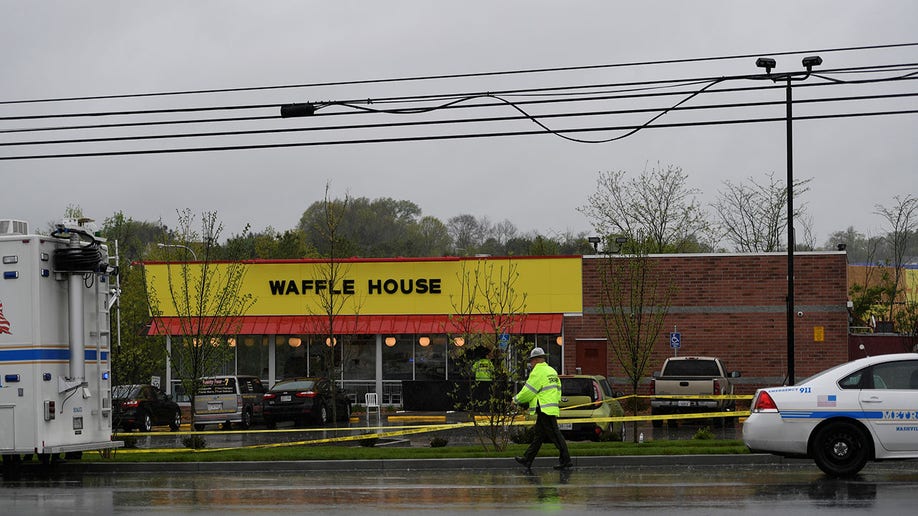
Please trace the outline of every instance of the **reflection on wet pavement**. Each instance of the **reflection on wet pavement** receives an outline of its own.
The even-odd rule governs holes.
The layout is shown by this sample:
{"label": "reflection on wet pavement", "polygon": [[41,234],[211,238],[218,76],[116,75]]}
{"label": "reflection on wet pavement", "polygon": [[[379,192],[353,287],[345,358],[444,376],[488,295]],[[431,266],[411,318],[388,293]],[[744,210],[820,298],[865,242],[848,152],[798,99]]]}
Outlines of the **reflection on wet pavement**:
{"label": "reflection on wet pavement", "polygon": [[595,512],[608,511],[630,514],[650,514],[679,512],[680,516],[702,514],[835,514],[841,509],[867,510],[879,514],[911,514],[918,477],[918,462],[871,464],[854,480],[830,480],[812,466],[708,466],[587,468],[558,472],[543,466],[528,474],[520,469],[495,470],[347,471],[212,473],[85,474],[80,477],[5,482],[3,492],[5,514],[106,514],[129,513],[156,514],[223,514],[231,512],[250,514],[319,512],[337,514],[372,511],[374,515],[434,513],[443,515],[479,512],[524,513],[535,511]]}

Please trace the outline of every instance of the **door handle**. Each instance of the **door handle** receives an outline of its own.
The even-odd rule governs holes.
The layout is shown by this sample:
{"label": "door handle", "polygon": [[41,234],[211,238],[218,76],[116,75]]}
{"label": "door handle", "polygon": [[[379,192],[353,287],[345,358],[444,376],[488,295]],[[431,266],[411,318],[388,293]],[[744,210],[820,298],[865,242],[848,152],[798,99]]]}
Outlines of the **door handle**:
{"label": "door handle", "polygon": [[882,399],[875,397],[871,397],[873,398],[863,399],[860,401],[863,403],[882,403]]}

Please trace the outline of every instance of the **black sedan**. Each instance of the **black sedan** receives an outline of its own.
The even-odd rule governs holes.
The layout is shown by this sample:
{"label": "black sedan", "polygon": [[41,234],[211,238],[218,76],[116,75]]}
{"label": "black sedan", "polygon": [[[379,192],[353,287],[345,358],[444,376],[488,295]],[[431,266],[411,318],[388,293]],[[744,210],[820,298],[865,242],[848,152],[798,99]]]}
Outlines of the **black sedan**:
{"label": "black sedan", "polygon": [[332,393],[333,382],[326,378],[305,377],[281,380],[270,389],[264,396],[264,408],[263,415],[268,428],[274,428],[279,421],[292,421],[296,424],[305,424],[309,422],[321,425],[327,424],[333,417],[333,406],[336,406],[335,414],[339,420],[346,421],[350,418],[351,401],[342,389],[336,389],[334,399]]}
{"label": "black sedan", "polygon": [[153,385],[143,384],[115,386],[112,391],[113,418],[114,426],[120,427],[126,431],[136,428],[144,432],[150,432],[155,425],[168,425],[171,431],[177,431],[181,424],[181,410],[178,404],[161,390]]}

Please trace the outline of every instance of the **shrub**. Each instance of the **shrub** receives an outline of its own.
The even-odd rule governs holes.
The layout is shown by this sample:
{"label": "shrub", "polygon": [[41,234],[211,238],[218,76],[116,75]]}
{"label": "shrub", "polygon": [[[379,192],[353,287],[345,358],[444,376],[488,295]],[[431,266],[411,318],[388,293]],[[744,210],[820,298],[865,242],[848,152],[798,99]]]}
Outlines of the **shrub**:
{"label": "shrub", "polygon": [[182,438],[182,443],[185,447],[193,449],[202,449],[206,447],[206,441],[202,436],[193,435]]}
{"label": "shrub", "polygon": [[534,426],[527,426],[525,427],[516,427],[519,428],[511,432],[510,437],[511,441],[517,444],[529,444],[533,442],[535,435]]}
{"label": "shrub", "polygon": [[694,435],[692,439],[703,440],[708,440],[716,438],[714,434],[709,427],[703,427],[698,429]]}
{"label": "shrub", "polygon": [[430,440],[430,447],[434,448],[443,447],[447,446],[449,440],[446,438],[439,437],[435,437]]}

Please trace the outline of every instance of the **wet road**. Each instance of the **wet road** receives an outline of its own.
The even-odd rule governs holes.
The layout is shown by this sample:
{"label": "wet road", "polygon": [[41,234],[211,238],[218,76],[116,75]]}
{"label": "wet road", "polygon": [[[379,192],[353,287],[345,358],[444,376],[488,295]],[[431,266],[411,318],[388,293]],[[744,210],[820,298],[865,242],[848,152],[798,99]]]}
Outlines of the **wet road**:
{"label": "wet road", "polygon": [[913,513],[918,485],[918,462],[870,464],[856,480],[835,480],[825,477],[811,464],[774,465],[581,468],[562,473],[543,466],[530,475],[517,468],[477,470],[326,471],[88,474],[5,482],[0,489],[0,505],[4,514],[52,515],[98,514],[204,514],[297,514],[317,511],[326,514],[438,514],[564,512],[570,514],[611,511],[627,514],[671,514],[677,510],[680,516],[711,514],[835,514],[853,511],[897,515]]}

